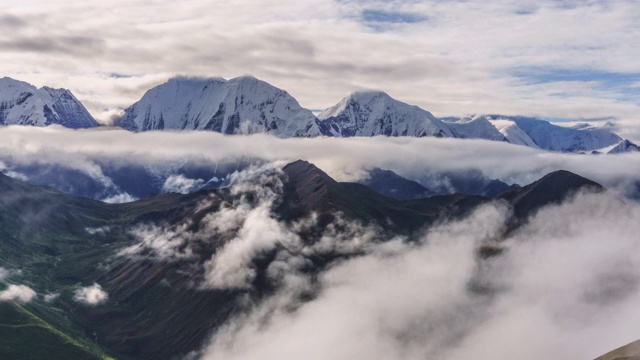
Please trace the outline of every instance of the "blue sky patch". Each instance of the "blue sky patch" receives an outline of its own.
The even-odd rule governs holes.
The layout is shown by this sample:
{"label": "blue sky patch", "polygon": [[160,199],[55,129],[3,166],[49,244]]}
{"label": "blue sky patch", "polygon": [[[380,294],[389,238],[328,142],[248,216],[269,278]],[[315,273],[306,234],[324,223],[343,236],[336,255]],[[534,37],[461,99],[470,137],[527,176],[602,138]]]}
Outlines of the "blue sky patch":
{"label": "blue sky patch", "polygon": [[378,10],[366,9],[362,11],[362,17],[365,22],[392,23],[417,23],[422,22],[427,20],[427,18],[421,14],[415,13],[402,12],[390,11]]}
{"label": "blue sky patch", "polygon": [[608,72],[592,70],[571,70],[549,69],[535,69],[527,71],[522,69],[515,72],[514,75],[528,83],[533,84],[538,84],[567,81],[576,82],[597,82],[599,90],[617,93],[617,97],[623,101],[637,102],[640,101],[640,73],[626,73]]}

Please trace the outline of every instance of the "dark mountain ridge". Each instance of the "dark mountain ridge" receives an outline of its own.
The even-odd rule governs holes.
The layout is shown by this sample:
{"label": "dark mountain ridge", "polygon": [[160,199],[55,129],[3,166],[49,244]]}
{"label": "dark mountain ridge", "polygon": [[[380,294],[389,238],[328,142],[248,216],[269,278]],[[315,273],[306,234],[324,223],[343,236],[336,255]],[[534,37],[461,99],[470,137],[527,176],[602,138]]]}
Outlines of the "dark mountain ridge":
{"label": "dark mountain ridge", "polygon": [[[247,298],[260,299],[271,287],[262,275],[271,260],[269,251],[258,257],[253,265],[258,274],[251,289],[202,289],[203,265],[235,234],[207,230],[207,219],[225,209],[233,209],[252,196],[224,189],[201,191],[190,194],[163,194],[127,204],[109,204],[69,195],[0,175],[0,267],[22,270],[22,274],[9,280],[28,285],[41,295],[56,292],[60,298],[49,303],[40,297],[26,304],[0,302],[0,324],[14,328],[22,325],[20,314],[29,314],[39,325],[12,339],[13,345],[6,347],[8,339],[0,339],[0,357],[11,356],[10,348],[27,349],[22,358],[38,358],[37,346],[30,345],[37,335],[47,337],[50,358],[105,358],[107,354],[126,359],[153,359],[178,357],[198,349],[207,338],[235,314],[242,311]],[[325,226],[338,217],[380,229],[381,234],[414,234],[441,220],[460,218],[479,205],[493,200],[487,198],[460,194],[405,201],[388,198],[361,184],[337,182],[313,164],[300,160],[284,166],[278,179],[261,185],[277,187],[278,180],[282,183],[281,199],[271,208],[272,216],[287,224],[317,214],[319,220],[316,226],[298,234],[311,244]],[[584,186],[598,188],[597,184],[569,172],[555,172],[530,185],[504,193],[502,199],[514,206],[516,215],[524,218],[540,207],[562,199]],[[176,241],[176,252],[190,248],[193,255],[184,259],[155,259],[149,251],[124,256],[118,255],[123,249],[142,244],[130,231],[141,225],[156,226],[159,230],[146,239]],[[105,303],[95,306],[82,305],[73,299],[75,288],[99,283],[109,296]],[[340,260],[343,255],[330,253],[320,258],[308,258],[310,272],[320,272],[331,262]]]}

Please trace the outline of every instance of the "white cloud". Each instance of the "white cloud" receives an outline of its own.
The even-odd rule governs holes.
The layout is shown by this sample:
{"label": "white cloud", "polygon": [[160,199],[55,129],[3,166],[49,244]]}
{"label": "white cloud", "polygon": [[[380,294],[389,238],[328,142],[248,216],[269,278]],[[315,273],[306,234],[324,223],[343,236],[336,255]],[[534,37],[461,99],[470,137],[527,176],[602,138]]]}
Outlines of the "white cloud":
{"label": "white cloud", "polygon": [[192,192],[200,188],[204,185],[204,181],[201,179],[192,179],[188,178],[181,174],[176,175],[172,175],[167,178],[162,187],[162,192],[169,192],[180,193],[184,194]]}
{"label": "white cloud", "polygon": [[111,228],[108,226],[104,226],[100,227],[86,227],[85,230],[88,234],[92,235],[96,235],[96,234],[100,235],[104,235],[109,232]]}
{"label": "white cloud", "polygon": [[22,271],[20,270],[16,270],[8,269],[1,267],[0,268],[0,282],[4,281],[6,278],[12,276],[17,275],[21,275],[22,273]]}
{"label": "white cloud", "polygon": [[[250,73],[289,91],[307,108],[327,108],[354,89],[365,88],[383,89],[401,100],[419,105],[439,115],[462,115],[469,112],[522,114],[558,117],[590,117],[613,116],[632,119],[638,113],[637,94],[629,98],[617,88],[591,87],[593,78],[561,97],[556,94],[566,85],[563,81],[542,83],[515,76],[514,72],[535,75],[541,70],[636,74],[640,72],[637,61],[640,49],[635,43],[639,31],[635,24],[640,5],[632,1],[618,0],[579,2],[536,1],[502,0],[478,2],[441,1],[379,2],[314,0],[306,1],[246,1],[242,3],[198,0],[186,3],[144,0],[105,3],[96,1],[67,1],[61,4],[41,1],[8,5],[0,10],[4,31],[11,31],[13,38],[0,42],[0,73],[37,84],[71,88],[96,116],[105,121],[140,97],[149,88],[176,74],[232,77]],[[427,19],[413,24],[377,24],[386,31],[375,31],[361,18],[365,9],[409,14]]]}
{"label": "white cloud", "polygon": [[93,285],[86,287],[82,287],[76,290],[73,298],[75,301],[89,305],[97,305],[104,302],[108,300],[108,295],[102,288],[99,284],[95,283]]}
{"label": "white cloud", "polygon": [[107,203],[126,203],[136,201],[137,199],[129,194],[125,192],[107,197],[103,199],[100,200]]}
{"label": "white cloud", "polygon": [[190,242],[195,240],[194,234],[185,230],[189,227],[190,222],[185,223],[171,228],[166,228],[153,225],[139,225],[133,228],[128,232],[137,238],[137,242],[130,246],[123,248],[118,252],[117,256],[128,256],[149,257],[153,259],[165,261],[173,261],[192,258],[194,254]]}
{"label": "white cloud", "polygon": [[52,302],[59,298],[60,294],[57,292],[53,292],[55,293],[49,293],[44,295],[44,301],[48,303]]}
{"label": "white cloud", "polygon": [[607,195],[583,194],[576,199],[541,211],[530,223],[499,245],[506,249],[502,256],[479,261],[476,251],[481,244],[501,234],[506,208],[485,206],[464,220],[436,227],[416,244],[393,242],[372,248],[364,255],[331,267],[320,275],[318,293],[309,300],[300,302],[299,293],[310,286],[309,279],[303,276],[288,282],[276,294],[260,303],[250,312],[239,315],[213,336],[211,343],[203,353],[203,359],[275,359],[288,358],[325,359],[350,359],[356,357],[376,359],[416,359],[433,358],[451,360],[475,358],[489,359],[593,358],[637,338],[634,327],[640,318],[636,305],[640,297],[637,236],[640,206],[623,203]]}
{"label": "white cloud", "polygon": [[212,259],[205,264],[206,273],[204,287],[211,288],[248,288],[255,277],[256,273],[250,263],[259,255],[275,248],[278,243],[299,243],[300,241],[295,234],[287,230],[285,226],[274,219],[270,215],[271,203],[264,203],[253,209],[247,214],[242,226],[239,230],[237,236],[227,243],[215,253]]}
{"label": "white cloud", "polygon": [[[298,159],[304,159],[314,164],[339,181],[352,181],[364,176],[364,170],[376,167],[392,170],[411,179],[420,179],[433,173],[477,169],[490,178],[498,178],[509,183],[528,184],[553,171],[563,169],[574,172],[610,187],[617,187],[629,180],[636,181],[640,158],[637,154],[623,154],[615,156],[597,156],[554,153],[492,141],[427,138],[340,138],[280,139],[262,134],[247,136],[227,136],[210,132],[197,132],[183,133],[161,132],[131,133],[120,130],[76,131],[59,128],[38,128],[14,126],[0,128],[0,149],[3,155],[19,164],[54,164],[92,173],[100,179],[103,175],[94,159],[109,159],[117,165],[156,163],[172,169],[184,164],[185,159],[202,159],[216,163],[227,163],[242,159],[260,159],[273,163],[264,166],[277,167]],[[229,176],[230,183],[239,182],[245,177],[262,170],[249,170]],[[105,179],[104,184],[112,183],[110,179]],[[128,197],[119,200],[134,200]]]}
{"label": "white cloud", "polygon": [[19,285],[11,284],[4,290],[0,291],[0,301],[6,301],[10,300],[15,301],[26,303],[32,300],[36,295],[35,291],[29,287],[25,285]]}

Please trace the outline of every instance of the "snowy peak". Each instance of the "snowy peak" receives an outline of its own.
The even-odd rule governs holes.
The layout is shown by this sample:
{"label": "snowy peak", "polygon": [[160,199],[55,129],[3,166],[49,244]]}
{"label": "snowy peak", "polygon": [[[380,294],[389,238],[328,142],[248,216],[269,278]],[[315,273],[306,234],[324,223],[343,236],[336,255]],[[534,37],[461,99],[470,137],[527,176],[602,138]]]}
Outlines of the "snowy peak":
{"label": "snowy peak", "polygon": [[0,125],[20,125],[47,126],[53,124],[59,124],[71,128],[86,128],[98,126],[98,124],[69,90],[44,87],[39,89],[28,83],[5,77],[0,79]]}
{"label": "snowy peak", "polygon": [[453,134],[457,138],[482,139],[496,141],[502,141],[509,142],[506,136],[493,124],[484,117],[475,117],[473,118],[463,118],[455,122],[447,123]]}
{"label": "snowy peak", "polygon": [[475,115],[467,118],[485,118],[495,126],[511,143],[524,145],[552,151],[567,152],[586,152],[604,148],[619,143],[622,139],[606,127],[596,127],[586,124],[569,127],[556,125],[544,120],[518,116],[484,115]]}
{"label": "snowy peak", "polygon": [[482,116],[480,117],[488,120],[511,144],[522,145],[534,148],[539,148],[535,141],[525,132],[517,126],[517,125],[514,121],[506,119],[495,119],[489,120],[486,117]]}
{"label": "snowy peak", "polygon": [[294,98],[285,91],[250,76],[244,76],[227,80],[218,77],[209,79],[177,77],[150,90],[137,102],[125,110],[124,116],[116,121],[116,125],[135,131],[158,130],[208,130],[228,134],[268,132],[280,137],[311,136],[320,135],[315,122],[316,118],[310,110],[302,108]]}
{"label": "snowy peak", "polygon": [[507,141],[504,135],[492,124],[485,118],[464,119],[453,122],[446,122],[438,119],[429,112],[416,106],[407,104],[394,99],[384,92],[376,91],[353,92],[334,106],[326,110],[319,115],[319,125],[323,134],[333,136],[374,136],[378,135],[395,136],[413,136],[420,137],[427,136],[483,139],[497,141]]}
{"label": "snowy peak", "polygon": [[[393,105],[399,106],[408,105],[395,100],[386,93],[381,91],[368,90],[364,91],[356,91],[344,98],[337,104],[325,110],[317,116],[322,120],[332,117],[338,116],[345,111],[352,109],[357,106],[362,106],[367,111],[371,112],[377,110],[376,108]],[[394,102],[398,103],[400,104],[394,104]]]}
{"label": "snowy peak", "polygon": [[388,94],[378,91],[359,91],[350,94],[334,106],[327,109],[320,114],[318,124],[322,133],[329,136],[374,136],[378,135],[395,136],[415,136],[420,137],[425,136],[448,137],[453,136],[449,128],[427,111],[415,106],[410,105],[391,98]]}
{"label": "snowy peak", "polygon": [[615,154],[631,152],[640,152],[640,147],[629,140],[627,139],[626,139],[622,141],[617,145],[607,152],[607,154]]}

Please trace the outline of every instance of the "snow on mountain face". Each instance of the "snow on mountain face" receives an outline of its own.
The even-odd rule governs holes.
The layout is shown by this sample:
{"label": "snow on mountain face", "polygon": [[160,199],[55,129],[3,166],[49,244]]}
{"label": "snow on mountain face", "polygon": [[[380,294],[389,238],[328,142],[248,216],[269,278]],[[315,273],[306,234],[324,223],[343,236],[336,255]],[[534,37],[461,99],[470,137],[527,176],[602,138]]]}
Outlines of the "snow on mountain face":
{"label": "snow on mountain face", "polygon": [[378,135],[395,136],[412,136],[421,137],[425,136],[450,137],[454,136],[450,129],[441,121],[436,118],[430,113],[416,106],[412,106],[394,99],[385,93],[376,91],[365,91],[363,92],[355,92],[341,100],[338,104],[323,111],[318,117],[320,130],[324,135],[345,137],[356,136],[374,136]]}
{"label": "snow on mountain face", "polygon": [[115,123],[126,129],[135,131],[158,130],[208,130],[227,134],[267,132],[282,137],[315,136],[320,134],[311,111],[301,107],[295,99],[285,91],[252,77],[246,76],[226,80],[221,78],[203,79],[177,77],[148,91],[142,99],[125,110],[125,115]]}
{"label": "snow on mountain face", "polygon": [[497,141],[509,141],[505,134],[502,133],[490,122],[485,118],[479,117],[470,119],[464,118],[455,122],[447,123],[455,137],[459,138],[482,139]]}
{"label": "snow on mountain face", "polygon": [[355,92],[343,99],[336,105],[327,109],[318,116],[318,123],[321,131],[324,135],[345,137],[352,136],[374,136],[378,135],[395,136],[412,136],[421,137],[426,136],[483,139],[498,141],[507,141],[504,135],[499,132],[490,122],[483,118],[461,120],[453,122],[447,122],[436,118],[429,112],[418,107],[395,100],[385,93],[377,91],[365,91],[363,92]]}
{"label": "snow on mountain face", "polygon": [[98,126],[98,124],[71,92],[65,89],[56,89],[45,87],[38,89],[28,83],[5,77],[0,79],[0,125],[20,125],[47,126],[53,124],[59,124],[71,128],[88,128]]}
{"label": "snow on mountain face", "polygon": [[607,152],[607,154],[615,154],[631,152],[640,152],[640,147],[627,139],[624,140]]}
{"label": "snow on mountain face", "polygon": [[522,145],[535,148],[538,148],[538,146],[523,130],[518,127],[516,123],[510,120],[502,119],[496,120],[490,120],[490,123],[496,127],[500,133],[504,135],[509,142],[513,144]]}
{"label": "snow on mountain face", "polygon": [[619,143],[622,139],[610,130],[603,128],[587,127],[583,126],[579,127],[564,127],[553,124],[547,121],[533,118],[521,117],[516,116],[512,117],[508,117],[497,115],[478,115],[474,117],[484,117],[497,127],[507,138],[511,143],[520,143],[531,147],[530,140],[541,149],[564,152],[571,152],[590,151],[604,148]]}

